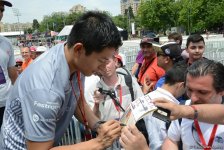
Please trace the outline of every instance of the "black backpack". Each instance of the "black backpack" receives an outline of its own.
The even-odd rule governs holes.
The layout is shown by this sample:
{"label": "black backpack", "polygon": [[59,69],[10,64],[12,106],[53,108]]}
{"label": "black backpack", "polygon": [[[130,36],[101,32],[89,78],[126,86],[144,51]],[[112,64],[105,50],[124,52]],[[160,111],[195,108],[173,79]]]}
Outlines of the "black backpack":
{"label": "black backpack", "polygon": [[[125,82],[129,89],[131,95],[132,101],[136,100],[134,98],[134,93],[132,83],[132,76],[128,70],[124,67],[121,68],[127,72],[125,73],[118,71],[117,72],[117,73],[122,75],[124,76]],[[143,119],[141,119],[136,123],[136,127],[137,127],[139,131],[141,131],[145,138],[147,142],[147,144],[149,144],[148,135],[146,128],[145,123]]]}

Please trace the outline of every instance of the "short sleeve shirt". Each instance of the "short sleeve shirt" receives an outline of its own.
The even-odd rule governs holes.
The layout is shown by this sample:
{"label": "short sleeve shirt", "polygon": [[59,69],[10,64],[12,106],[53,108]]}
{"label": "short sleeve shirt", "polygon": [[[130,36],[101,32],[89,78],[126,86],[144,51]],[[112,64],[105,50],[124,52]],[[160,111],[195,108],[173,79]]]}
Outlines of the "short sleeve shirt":
{"label": "short sleeve shirt", "polygon": [[11,90],[12,84],[8,74],[8,69],[9,67],[13,67],[15,65],[14,52],[14,51],[10,42],[5,37],[1,36],[0,37],[0,107],[4,107],[5,105],[5,103],[9,96],[9,94]]}
{"label": "short sleeve shirt", "polygon": [[[6,106],[0,138],[0,149],[21,150],[26,148],[26,140],[42,142],[53,140],[57,145],[57,143],[63,135],[74,113],[77,101],[72,91],[70,80],[70,73],[64,52],[64,44],[59,44],[54,47],[37,58],[19,77],[13,89],[10,97],[6,104]],[[74,91],[79,98],[79,90],[76,76],[73,76],[73,79]],[[82,82],[85,80],[82,76]]]}
{"label": "short sleeve shirt", "polygon": [[[168,137],[173,141],[177,142],[181,140],[182,140],[183,146],[183,150],[189,150],[204,149],[200,146],[200,142],[201,143],[197,132],[195,128],[193,128],[194,121],[192,120],[183,118],[180,125],[179,120],[172,121],[168,131]],[[218,125],[218,126],[214,139],[212,147],[213,147],[212,150],[223,150],[224,148],[224,126],[222,125]],[[214,125],[202,122],[199,122],[199,125],[206,143],[208,144],[208,142],[210,138],[212,130]],[[188,103],[189,101],[185,102]]]}
{"label": "short sleeve shirt", "polygon": [[142,50],[141,49],[138,53],[137,57],[136,58],[136,63],[141,64],[142,64],[144,58]]}

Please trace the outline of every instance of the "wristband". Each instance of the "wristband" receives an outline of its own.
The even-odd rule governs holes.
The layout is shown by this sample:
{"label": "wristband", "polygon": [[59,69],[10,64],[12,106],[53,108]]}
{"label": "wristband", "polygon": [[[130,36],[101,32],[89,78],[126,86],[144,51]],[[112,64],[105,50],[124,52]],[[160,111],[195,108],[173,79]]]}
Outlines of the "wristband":
{"label": "wristband", "polygon": [[97,132],[97,130],[101,124],[105,123],[105,121],[99,120],[101,121],[97,121],[93,126],[92,131]]}
{"label": "wristband", "polygon": [[198,112],[197,108],[193,105],[190,105],[191,109],[192,107],[194,111],[194,118],[192,119],[197,120],[198,116]]}

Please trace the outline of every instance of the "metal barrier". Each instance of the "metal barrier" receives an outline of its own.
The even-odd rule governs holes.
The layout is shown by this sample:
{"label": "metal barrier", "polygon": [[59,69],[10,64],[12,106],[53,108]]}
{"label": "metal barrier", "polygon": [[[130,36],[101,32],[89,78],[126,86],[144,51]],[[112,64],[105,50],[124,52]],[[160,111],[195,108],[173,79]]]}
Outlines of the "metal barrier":
{"label": "metal barrier", "polygon": [[140,47],[138,46],[123,46],[119,49],[119,53],[121,53],[125,55],[126,59],[126,68],[131,71],[132,68],[135,62],[136,58],[137,55],[140,49]]}
{"label": "metal barrier", "polygon": [[220,49],[211,50],[207,52],[205,52],[203,56],[209,59],[221,62],[223,65],[224,63],[223,64],[224,54],[224,48],[218,48]]}
{"label": "metal barrier", "polygon": [[64,135],[59,143],[59,145],[70,145],[78,143],[80,143],[82,139],[81,134],[80,128],[81,124],[82,123],[79,123],[77,119],[73,116],[71,121],[69,125],[69,126],[64,134]]}
{"label": "metal barrier", "polygon": [[[81,142],[82,138],[81,135],[80,126],[81,126],[74,116],[73,116],[72,120],[62,139],[59,145],[69,145]],[[224,42],[220,41],[211,41],[206,43],[206,50],[203,56],[209,59],[218,61],[224,64]],[[127,45],[123,46],[119,49],[119,53],[121,53],[125,55],[126,57],[126,66],[128,70],[132,70],[131,69],[135,62],[136,58],[137,55],[140,49],[139,44],[134,45],[136,46],[131,45],[129,46]]]}

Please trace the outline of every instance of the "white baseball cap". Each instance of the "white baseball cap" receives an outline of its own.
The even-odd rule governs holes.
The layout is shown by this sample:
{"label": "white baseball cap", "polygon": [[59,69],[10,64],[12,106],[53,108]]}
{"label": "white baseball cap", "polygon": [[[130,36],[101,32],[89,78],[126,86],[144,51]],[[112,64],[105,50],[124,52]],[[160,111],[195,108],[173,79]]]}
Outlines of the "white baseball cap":
{"label": "white baseball cap", "polygon": [[39,46],[36,48],[36,52],[43,52],[47,51],[47,47],[43,46]]}

